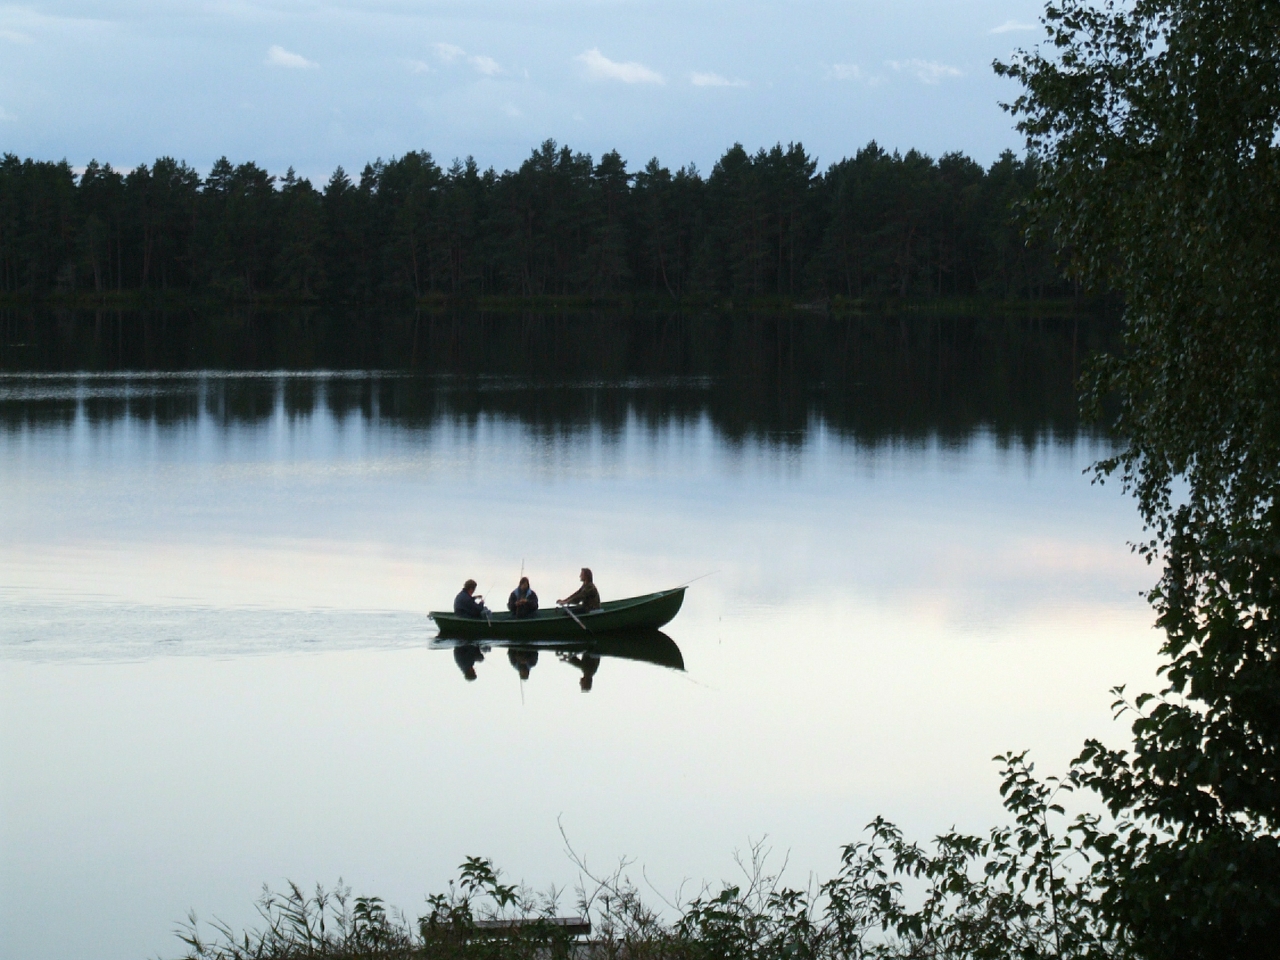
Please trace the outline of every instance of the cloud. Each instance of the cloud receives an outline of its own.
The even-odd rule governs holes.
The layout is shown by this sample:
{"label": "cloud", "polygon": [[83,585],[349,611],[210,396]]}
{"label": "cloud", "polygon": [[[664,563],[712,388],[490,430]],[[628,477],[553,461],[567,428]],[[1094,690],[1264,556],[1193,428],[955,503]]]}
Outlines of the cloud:
{"label": "cloud", "polygon": [[466,53],[464,49],[455,45],[447,43],[437,43],[433,45],[437,55],[444,63],[452,63],[465,56]]}
{"label": "cloud", "polygon": [[434,48],[439,59],[447,64],[452,64],[461,60],[465,60],[479,73],[486,76],[492,76],[502,72],[502,68],[497,61],[487,55],[468,55],[465,49],[453,44],[445,43],[435,43]]}
{"label": "cloud", "polygon": [[424,61],[415,59],[408,59],[407,64],[411,72],[416,73],[423,73],[432,72],[432,67]]}
{"label": "cloud", "polygon": [[318,64],[307,59],[299,54],[288,51],[278,45],[274,45],[269,48],[267,57],[264,63],[268,65],[297,69],[317,68]]}
{"label": "cloud", "polygon": [[503,111],[509,118],[519,118],[524,114],[515,106],[509,103],[503,106]]}
{"label": "cloud", "polygon": [[886,61],[895,71],[912,73],[919,81],[926,84],[935,84],[946,78],[960,77],[964,74],[959,69],[937,62],[918,59],[912,59],[904,61]]}
{"label": "cloud", "polygon": [[731,80],[713,72],[694,72],[689,79],[694,86],[707,87],[746,87],[749,83],[740,79]]}
{"label": "cloud", "polygon": [[34,43],[34,39],[30,36],[24,33],[18,31],[5,29],[0,29],[0,40],[3,40],[19,44],[30,44]]}
{"label": "cloud", "polygon": [[999,34],[1018,31],[1029,31],[1035,29],[1034,25],[1022,23],[1011,19],[1001,25],[991,29],[988,33],[995,34]]}
{"label": "cloud", "polygon": [[0,107],[0,122],[11,122],[16,120],[16,117],[12,114],[8,112],[2,107]]}
{"label": "cloud", "polygon": [[879,74],[870,74],[857,64],[849,63],[837,63],[830,66],[827,71],[830,78],[843,82],[851,81],[863,84],[869,87],[878,87],[885,82],[884,76]]}
{"label": "cloud", "polygon": [[664,84],[665,80],[661,74],[637,62],[616,62],[607,58],[595,47],[574,58],[586,65],[588,76],[594,79],[617,80],[628,84],[643,83]]}

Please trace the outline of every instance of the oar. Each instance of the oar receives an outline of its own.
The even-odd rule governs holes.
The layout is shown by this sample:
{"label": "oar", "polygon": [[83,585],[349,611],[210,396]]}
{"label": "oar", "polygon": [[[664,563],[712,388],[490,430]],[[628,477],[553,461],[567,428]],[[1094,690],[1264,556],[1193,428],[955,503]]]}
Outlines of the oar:
{"label": "oar", "polygon": [[590,632],[590,631],[567,605],[556,604],[565,612],[586,632]]}

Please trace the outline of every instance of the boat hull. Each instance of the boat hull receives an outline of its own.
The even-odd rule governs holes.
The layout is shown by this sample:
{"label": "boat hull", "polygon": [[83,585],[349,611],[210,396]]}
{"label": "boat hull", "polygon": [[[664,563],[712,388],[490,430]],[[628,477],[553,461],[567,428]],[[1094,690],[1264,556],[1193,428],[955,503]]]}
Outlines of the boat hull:
{"label": "boat hull", "polygon": [[577,614],[577,621],[561,608],[542,609],[531,617],[517,618],[506,612],[494,612],[489,618],[478,619],[437,611],[429,614],[438,626],[440,638],[524,640],[554,640],[578,633],[584,638],[597,634],[616,633],[628,631],[658,629],[675,617],[682,605],[685,588],[681,587],[644,596],[606,602],[599,610]]}

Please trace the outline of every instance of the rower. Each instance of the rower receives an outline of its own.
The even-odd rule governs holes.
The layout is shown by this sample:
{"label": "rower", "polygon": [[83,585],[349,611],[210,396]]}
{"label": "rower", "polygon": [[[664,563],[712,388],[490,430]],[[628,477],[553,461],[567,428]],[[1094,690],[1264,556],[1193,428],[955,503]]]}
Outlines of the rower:
{"label": "rower", "polygon": [[601,602],[598,590],[594,584],[592,570],[584,567],[580,572],[581,587],[567,598],[557,601],[558,604],[570,606],[575,613],[587,613],[601,608]]}

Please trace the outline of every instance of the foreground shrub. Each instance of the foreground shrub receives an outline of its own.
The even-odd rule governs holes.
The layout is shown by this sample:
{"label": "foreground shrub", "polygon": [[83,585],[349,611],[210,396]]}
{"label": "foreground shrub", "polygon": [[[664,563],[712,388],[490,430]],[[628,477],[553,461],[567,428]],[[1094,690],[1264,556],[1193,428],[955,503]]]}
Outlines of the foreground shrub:
{"label": "foreground shrub", "polygon": [[[580,857],[576,908],[592,922],[593,938],[583,944],[552,922],[561,898],[555,890],[541,896],[503,881],[489,860],[469,857],[446,892],[426,897],[426,912],[415,919],[387,909],[378,897],[352,897],[346,888],[308,894],[292,883],[283,894],[265,890],[257,906],[264,926],[241,934],[215,923],[207,940],[194,913],[180,932],[189,960],[277,960],[281,958],[476,958],[545,958],[572,955],[612,960],[635,958],[784,960],[930,958],[961,960],[1118,957],[1127,955],[1099,919],[1092,874],[1099,861],[1085,844],[1099,835],[1097,817],[1083,815],[1068,824],[1058,798],[1072,789],[1070,782],[1037,779],[1024,754],[1003,756],[1002,796],[1014,822],[980,837],[949,832],[926,846],[907,841],[897,827],[879,817],[867,827],[867,839],[844,846],[836,875],[805,890],[790,888],[767,870],[765,853],[759,844],[741,862],[745,881],[702,890],[696,898],[657,910],[646,903],[628,876],[625,862],[607,876],[595,876]],[[484,922],[506,921],[500,933]]]}

